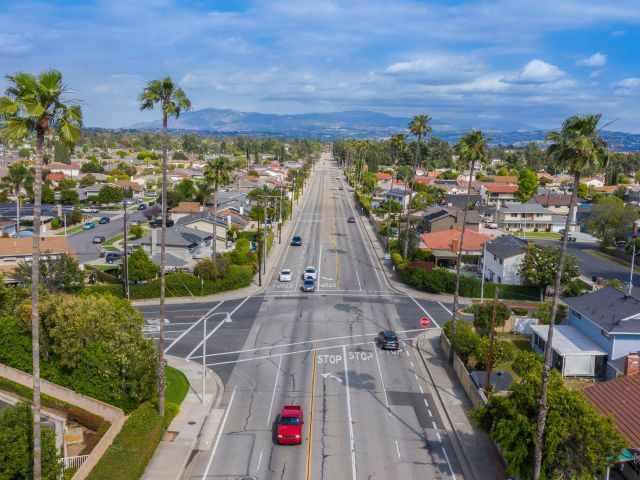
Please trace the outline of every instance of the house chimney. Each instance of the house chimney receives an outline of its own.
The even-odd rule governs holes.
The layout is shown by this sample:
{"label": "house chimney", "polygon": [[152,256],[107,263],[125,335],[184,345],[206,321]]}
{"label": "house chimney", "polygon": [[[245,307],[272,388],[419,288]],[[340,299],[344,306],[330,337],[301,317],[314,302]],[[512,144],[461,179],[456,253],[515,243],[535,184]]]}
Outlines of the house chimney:
{"label": "house chimney", "polygon": [[244,215],[244,206],[242,205],[239,206],[239,211],[240,215]]}
{"label": "house chimney", "polygon": [[636,354],[629,354],[626,356],[624,370],[624,377],[628,376],[633,375],[640,373],[640,355]]}
{"label": "house chimney", "polygon": [[460,249],[460,240],[456,238],[452,240],[451,249],[453,253],[458,253],[458,252]]}

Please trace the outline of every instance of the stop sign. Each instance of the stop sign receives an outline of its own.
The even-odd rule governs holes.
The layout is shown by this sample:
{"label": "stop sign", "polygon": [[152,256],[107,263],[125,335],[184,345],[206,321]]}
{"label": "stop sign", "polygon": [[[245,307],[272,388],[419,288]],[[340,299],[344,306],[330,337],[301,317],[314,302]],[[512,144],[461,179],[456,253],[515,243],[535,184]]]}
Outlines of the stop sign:
{"label": "stop sign", "polygon": [[422,317],[420,320],[420,326],[423,327],[428,327],[430,323],[430,319],[427,317]]}

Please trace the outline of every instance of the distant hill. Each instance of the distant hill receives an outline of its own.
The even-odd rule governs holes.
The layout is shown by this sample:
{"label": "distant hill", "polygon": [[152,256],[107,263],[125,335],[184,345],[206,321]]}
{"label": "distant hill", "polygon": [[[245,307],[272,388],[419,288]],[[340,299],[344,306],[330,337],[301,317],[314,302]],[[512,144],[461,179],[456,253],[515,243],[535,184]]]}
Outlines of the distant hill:
{"label": "distant hill", "polygon": [[[200,133],[223,135],[241,135],[301,137],[329,140],[344,138],[386,138],[396,133],[408,133],[407,126],[409,118],[391,116],[383,113],[361,110],[326,113],[311,113],[286,115],[245,112],[229,109],[207,108],[183,113],[177,120],[172,120],[170,128],[174,131],[196,131]],[[475,125],[469,126],[455,126],[432,121],[433,134],[453,143],[466,131],[473,127],[483,129],[487,135],[493,139],[492,145],[521,147],[532,141],[542,142],[549,131],[536,129],[528,125],[511,122],[505,125],[488,121],[482,121]],[[612,149],[624,151],[640,151],[640,135],[621,132],[604,131],[602,135],[608,142]],[[161,120],[151,122],[139,123],[127,128],[136,130],[156,130],[161,128]]]}

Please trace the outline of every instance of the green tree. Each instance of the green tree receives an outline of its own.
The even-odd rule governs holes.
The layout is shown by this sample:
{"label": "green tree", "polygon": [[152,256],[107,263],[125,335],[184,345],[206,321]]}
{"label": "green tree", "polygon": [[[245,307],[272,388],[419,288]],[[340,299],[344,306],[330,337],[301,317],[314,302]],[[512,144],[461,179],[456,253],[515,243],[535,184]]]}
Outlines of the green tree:
{"label": "green tree", "polygon": [[98,202],[102,204],[110,205],[110,204],[122,202],[124,198],[124,193],[122,188],[116,186],[106,185],[99,190],[98,196]]}
{"label": "green tree", "polygon": [[[219,208],[218,201],[219,188],[231,182],[231,173],[232,165],[227,157],[220,157],[208,161],[205,165],[204,171],[205,183],[213,187],[213,192],[214,214],[217,214]],[[212,224],[212,252],[211,259],[214,264],[218,260],[217,252],[217,223],[215,220]]]}
{"label": "green tree", "polygon": [[362,188],[364,193],[368,194],[372,193],[377,183],[377,176],[373,173],[369,172],[365,172],[362,176]]}
{"label": "green tree", "polygon": [[31,149],[27,148],[21,148],[18,150],[18,154],[19,158],[24,159],[30,159],[31,157]]}
{"label": "green tree", "polygon": [[58,185],[61,190],[66,189],[72,189],[76,187],[76,181],[70,178],[65,177],[58,182]]}
{"label": "green tree", "polygon": [[[560,131],[550,133],[545,140],[551,144],[548,149],[548,158],[573,176],[572,193],[565,228],[566,233],[570,231],[572,213],[576,204],[577,192],[582,173],[587,170],[597,172],[605,169],[608,161],[608,155],[606,149],[606,143],[599,135],[600,130],[599,123],[602,115],[587,115],[583,117],[573,116],[565,120]],[[555,283],[548,333],[545,349],[544,364],[542,374],[541,394],[537,422],[536,446],[534,456],[534,480],[540,480],[542,470],[543,452],[546,448],[544,431],[548,408],[549,373],[551,369],[555,320],[562,282],[564,275],[563,271],[566,265],[565,259],[568,235],[564,235],[557,264]]]}
{"label": "green tree", "polygon": [[[486,161],[487,151],[487,144],[490,139],[486,138],[482,132],[478,130],[474,130],[463,135],[458,141],[455,148],[459,158],[461,170],[464,170],[470,166],[469,179],[473,179],[476,166],[478,162],[483,163]],[[472,186],[472,182],[470,180],[468,184],[467,194],[463,216],[460,240],[460,247],[457,253],[456,276],[453,304],[452,326],[454,333],[456,328],[457,312],[459,305],[460,280],[463,248],[467,222],[468,211],[469,211]]]}
{"label": "green tree", "polygon": [[60,193],[60,202],[64,205],[76,205],[80,202],[79,199],[79,193],[75,190],[62,190]]}
{"label": "green tree", "polygon": [[93,157],[94,158],[90,158],[88,162],[83,163],[80,169],[81,173],[104,173],[105,171],[104,167],[100,164],[97,158]]}
{"label": "green tree", "polygon": [[577,194],[579,198],[584,199],[592,198],[591,197],[589,189],[589,188],[586,184],[582,183],[579,183]]}
{"label": "green tree", "polygon": [[611,245],[615,240],[625,238],[627,232],[631,231],[634,222],[638,217],[638,212],[636,208],[625,204],[621,200],[616,197],[607,197],[602,199],[593,207],[592,212],[586,222],[586,227],[596,236],[601,239],[603,245]]}
{"label": "green tree", "polygon": [[516,194],[518,201],[525,203],[537,192],[539,183],[537,175],[535,171],[527,167],[520,174],[518,181],[518,190]]}
{"label": "green tree", "polygon": [[33,475],[36,480],[42,479],[41,462],[42,457],[40,413],[41,409],[40,388],[39,315],[39,291],[38,287],[40,250],[42,190],[42,171],[44,160],[44,138],[53,130],[61,143],[72,149],[80,138],[82,123],[82,115],[81,108],[66,101],[64,97],[68,90],[62,80],[62,74],[55,70],[47,70],[36,76],[30,73],[22,72],[6,76],[9,84],[4,96],[0,98],[0,122],[2,122],[1,136],[13,143],[23,142],[26,138],[35,133],[36,141],[36,152],[34,190],[32,258],[34,263],[32,283],[32,333],[34,429],[33,440]]}
{"label": "green tree", "polygon": [[55,192],[51,187],[47,185],[43,185],[42,190],[42,203],[44,204],[48,204],[50,205],[55,203]]}
{"label": "green tree", "polygon": [[186,156],[182,151],[177,151],[172,154],[172,159],[175,160],[188,160],[187,154]]}
{"label": "green tree", "polygon": [[148,82],[142,93],[137,97],[141,110],[150,110],[159,105],[162,111],[162,201],[162,223],[160,240],[161,244],[160,259],[160,282],[159,321],[160,325],[158,353],[158,363],[160,367],[158,371],[158,411],[160,416],[164,416],[164,403],[165,381],[164,362],[165,336],[164,332],[165,314],[165,291],[166,285],[165,280],[166,230],[167,204],[167,171],[168,149],[168,117],[178,118],[181,112],[191,109],[191,103],[181,88],[176,85],[169,76],[161,80],[153,80]]}
{"label": "green tree", "polygon": [[509,175],[509,171],[508,168],[503,166],[498,169],[496,173],[497,176],[507,176]]}
{"label": "green tree", "polygon": [[156,277],[159,271],[159,267],[151,261],[145,252],[143,248],[137,248],[128,256],[128,271],[129,279],[134,282],[150,280]]}
{"label": "green tree", "polygon": [[[545,300],[548,287],[554,284],[558,270],[558,261],[561,253],[559,248],[551,246],[539,246],[534,244],[530,244],[519,268],[520,274],[531,284],[539,287],[540,291],[540,302]],[[559,287],[559,289],[565,288],[569,283],[581,274],[577,266],[575,257],[569,256],[564,256],[563,261],[562,275]]]}
{"label": "green tree", "polygon": [[[30,405],[24,402],[18,403],[0,412],[0,460],[0,478],[7,479],[25,479],[33,478],[33,457],[32,453],[33,447],[32,411]],[[41,478],[47,480],[56,480],[62,474],[62,465],[56,447],[55,433],[51,428],[45,427],[42,431],[42,461]]]}
{"label": "green tree", "polygon": [[460,322],[455,331],[456,332],[452,332],[453,325],[452,322],[447,322],[448,328],[448,337],[454,350],[465,364],[468,362],[470,357],[475,354],[481,337],[474,332],[471,324],[466,322]]}
{"label": "green tree", "polygon": [[[538,319],[540,324],[545,325],[549,324],[550,315],[552,306],[552,302],[548,301],[539,305],[532,313],[534,318]],[[566,316],[567,306],[563,304],[560,304],[557,309],[555,321],[556,323],[560,323]]]}
{"label": "green tree", "polygon": [[178,193],[179,198],[189,201],[193,199],[197,192],[194,181],[190,179],[185,178],[176,184],[173,189]]}
{"label": "green tree", "polygon": [[224,256],[218,253],[218,257],[214,263],[210,258],[206,258],[199,261],[194,268],[194,275],[209,280],[214,280],[222,278],[228,273],[229,265],[229,260]]}
{"label": "green tree", "polygon": [[96,184],[97,182],[96,177],[89,173],[84,176],[83,177],[79,182],[79,186],[81,187],[85,187],[85,188]]}
{"label": "green tree", "polygon": [[[8,169],[8,173],[2,180],[3,185],[7,187],[15,195],[17,208],[16,213],[16,235],[20,230],[20,198],[21,200],[23,190],[28,190],[29,185],[33,183],[33,177],[31,172],[27,165],[24,161],[9,163]],[[2,118],[0,114],[0,119]]]}
{"label": "green tree", "polygon": [[[61,291],[70,292],[79,289],[83,284],[83,273],[75,259],[64,253],[57,256],[48,256],[40,258],[40,283],[45,286],[49,293],[56,293]],[[18,263],[13,272],[13,277],[26,285],[31,285],[32,265],[31,261],[22,261]]]}
{"label": "green tree", "polygon": [[542,369],[543,357],[539,354],[533,351],[519,350],[516,356],[512,363],[512,369],[514,373],[522,378],[531,375],[540,376]]}
{"label": "green tree", "polygon": [[129,229],[129,233],[133,239],[141,239],[144,234],[144,230],[142,226],[140,225],[132,225]]}
{"label": "green tree", "polygon": [[[515,349],[512,343],[506,340],[494,339],[492,354],[492,369],[493,366],[513,361],[515,354]],[[489,355],[488,357],[490,339],[487,337],[481,337],[478,342],[473,356],[478,363],[475,369],[482,370],[488,368]]]}
{"label": "green tree", "polygon": [[[474,304],[473,309],[474,319],[473,324],[476,329],[484,335],[488,334],[491,328],[493,309],[493,301],[485,301],[485,302]],[[510,310],[506,303],[499,301],[496,306],[496,327],[503,327],[511,314]]]}
{"label": "green tree", "polygon": [[71,156],[71,152],[69,148],[64,143],[57,141],[54,145],[54,161],[59,163],[70,164]]}
{"label": "green tree", "polygon": [[[599,415],[592,405],[588,403],[581,392],[567,389],[559,372],[555,370],[550,372],[548,421],[549,427],[545,436],[540,474],[543,479],[581,479],[604,475],[606,468],[617,462],[626,442],[617,432],[612,418]],[[519,479],[532,478],[534,471],[534,456],[536,440],[535,422],[541,390],[540,372],[531,359],[531,372],[527,374],[523,383],[513,383],[507,396],[492,395],[487,404],[472,411],[471,416],[473,423],[481,430],[488,433],[501,448],[502,455],[506,462],[508,474]]]}

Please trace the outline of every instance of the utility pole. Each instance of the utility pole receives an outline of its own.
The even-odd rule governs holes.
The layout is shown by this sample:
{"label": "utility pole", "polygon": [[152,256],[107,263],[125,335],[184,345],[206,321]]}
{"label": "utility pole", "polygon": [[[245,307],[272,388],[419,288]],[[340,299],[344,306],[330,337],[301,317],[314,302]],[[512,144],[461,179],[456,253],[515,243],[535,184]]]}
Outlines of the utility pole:
{"label": "utility pole", "polygon": [[256,235],[257,245],[258,266],[259,282],[259,286],[262,286],[262,259],[261,238],[260,215],[260,200],[259,196],[257,200],[258,202],[258,222]]}
{"label": "utility pole", "polygon": [[493,349],[495,329],[496,318],[498,298],[499,292],[499,288],[500,287],[496,286],[494,294],[492,314],[490,331],[488,353],[488,359],[486,368],[485,389],[485,393],[489,393],[491,385],[491,372],[493,360]]}
{"label": "utility pole", "polygon": [[128,263],[128,256],[127,233],[127,206],[126,201],[123,201],[124,213],[124,253],[123,262],[124,284],[124,296],[127,300],[130,297],[129,292],[129,286]]}

